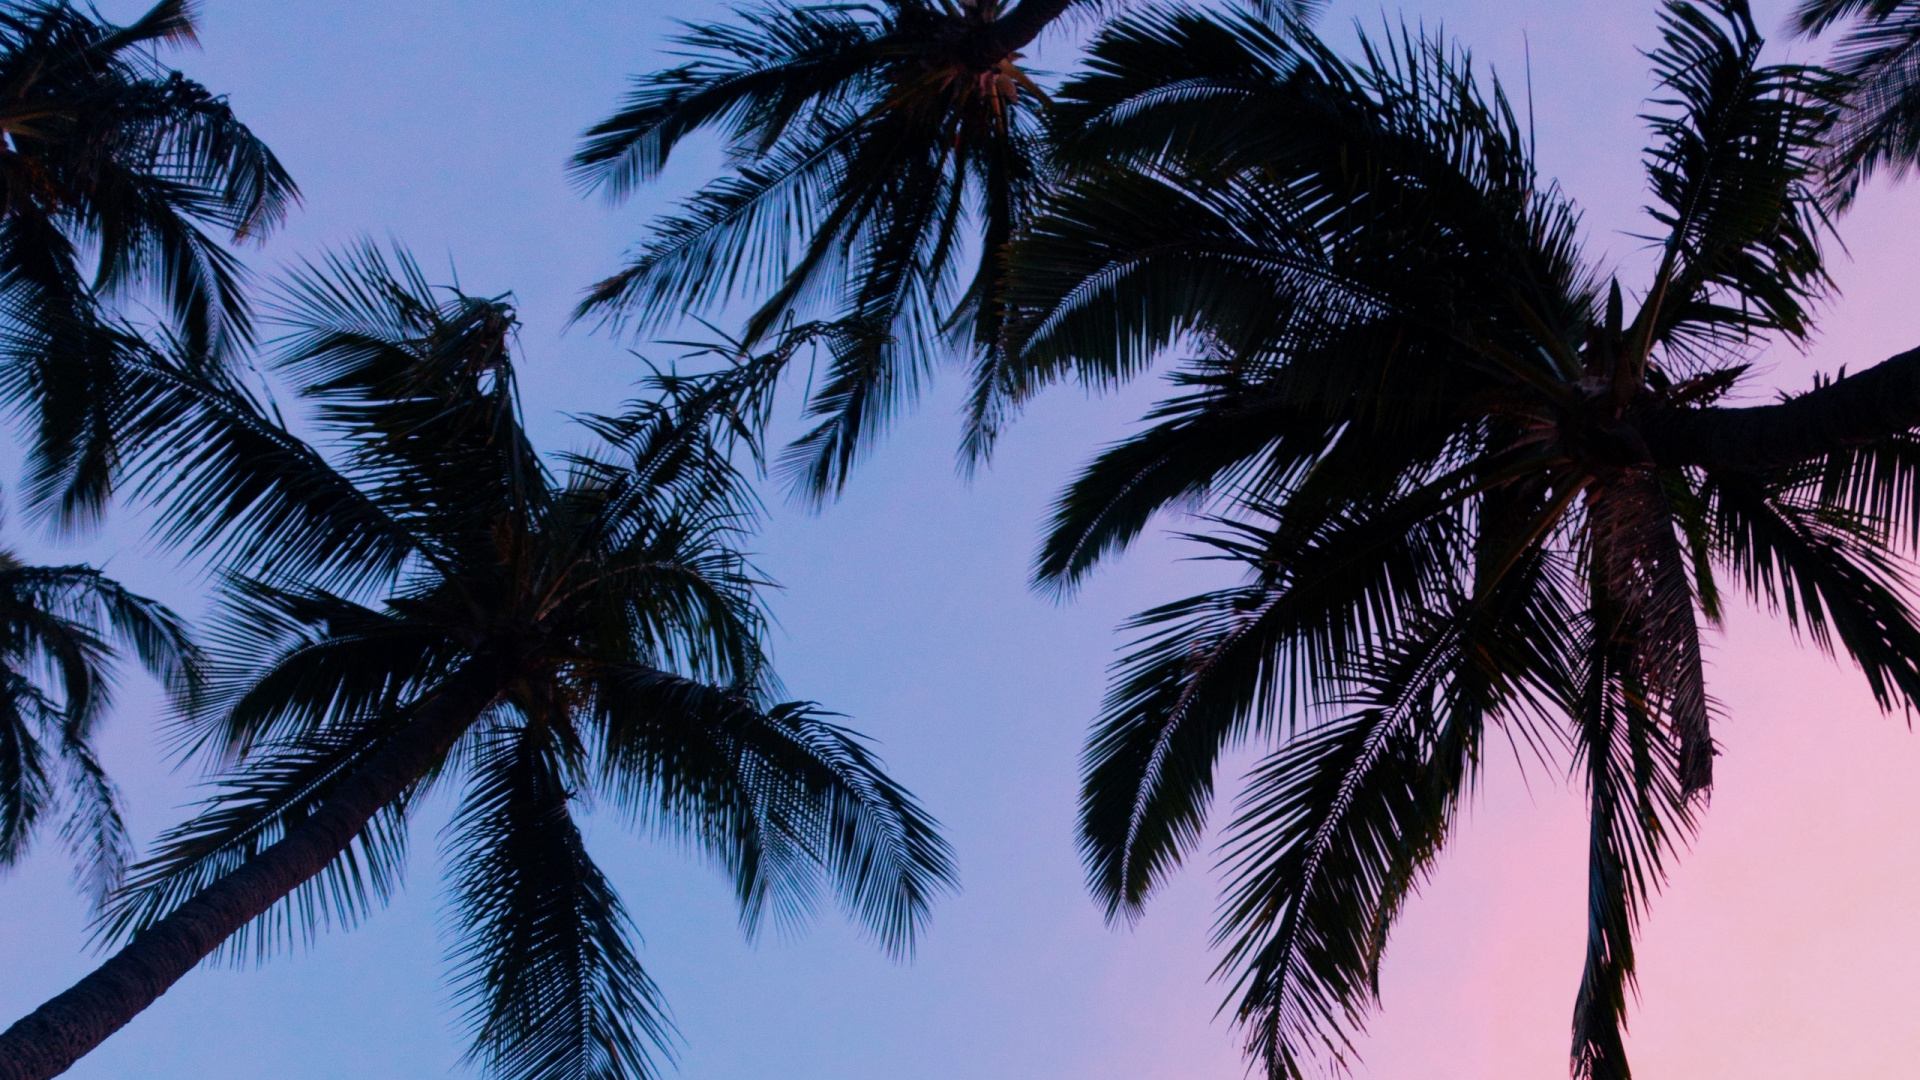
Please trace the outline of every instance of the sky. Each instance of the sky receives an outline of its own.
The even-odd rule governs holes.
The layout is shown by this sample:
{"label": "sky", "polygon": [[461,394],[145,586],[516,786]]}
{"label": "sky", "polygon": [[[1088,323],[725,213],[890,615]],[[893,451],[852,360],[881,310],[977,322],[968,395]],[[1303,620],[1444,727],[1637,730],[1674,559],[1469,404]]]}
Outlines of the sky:
{"label": "sky", "polygon": [[[644,934],[643,960],[668,997],[683,1037],[677,1075],[695,1080],[777,1075],[784,1080],[1235,1080],[1245,1070],[1210,974],[1210,860],[1195,859],[1133,928],[1108,928],[1085,892],[1072,837],[1078,754],[1125,616],[1210,580],[1172,540],[1150,540],[1063,606],[1023,586],[1040,518],[1072,468],[1122,433],[1155,394],[1151,379],[1103,399],[1057,389],[1009,432],[992,470],[968,482],[954,473],[958,381],[947,377],[859,471],[843,500],[817,515],[778,502],[754,548],[778,581],[776,660],[790,690],[848,715],[945,826],[963,876],[910,965],[892,963],[826,906],[803,932],[743,940],[721,875],[684,851],[594,821],[589,838]],[[300,181],[306,200],[281,233],[246,257],[262,271],[364,236],[404,240],[430,271],[475,293],[513,292],[524,322],[518,355],[529,425],[555,451],[579,440],[565,414],[614,408],[644,370],[629,348],[663,361],[677,352],[565,325],[580,288],[613,269],[648,221],[715,167],[711,143],[696,144],[655,186],[621,209],[578,196],[561,171],[579,131],[611,108],[629,75],[661,66],[672,20],[718,13],[710,0],[206,1],[200,50],[173,56],[270,142]],[[1630,1047],[1638,1076],[1698,1080],[1880,1077],[1906,1071],[1920,1051],[1920,742],[1902,717],[1880,715],[1858,675],[1799,643],[1768,612],[1738,611],[1708,642],[1711,688],[1724,707],[1716,789],[1700,830],[1644,925]],[[1497,1080],[1562,1076],[1582,952],[1584,822],[1578,793],[1560,774],[1495,755],[1459,834],[1394,934],[1357,1077]],[[364,925],[255,968],[198,970],[69,1073],[80,1080],[427,1078],[461,1074],[462,1031],[444,979],[436,837],[442,808],[422,815],[406,893]],[[1645,271],[1640,160],[1653,3],[1433,0],[1418,5],[1332,4],[1321,25],[1340,44],[1354,16],[1441,25],[1519,88],[1530,70],[1540,163],[1584,209],[1590,250],[1631,283]],[[1920,344],[1911,238],[1920,227],[1920,188],[1880,187],[1840,224],[1839,298],[1811,350],[1768,353],[1759,397]],[[0,881],[0,1013],[17,1017],[91,968],[83,913],[55,844]],[[163,757],[156,695],[129,680],[104,746],[143,839],[181,819],[197,777]],[[91,541],[55,545],[16,515],[4,539],[40,561],[88,561],[193,613],[205,581],[143,543],[137,515],[123,513]],[[1037,48],[1029,62],[1058,72],[1072,65],[1071,34]],[[1785,5],[1759,5],[1762,26],[1778,30]],[[124,21],[137,5],[115,0],[101,6]]]}

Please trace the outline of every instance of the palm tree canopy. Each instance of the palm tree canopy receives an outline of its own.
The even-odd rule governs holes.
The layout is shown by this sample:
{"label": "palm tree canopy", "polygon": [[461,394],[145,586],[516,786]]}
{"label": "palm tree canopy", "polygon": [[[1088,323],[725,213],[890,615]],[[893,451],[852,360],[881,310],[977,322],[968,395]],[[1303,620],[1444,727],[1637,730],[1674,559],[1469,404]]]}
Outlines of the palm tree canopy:
{"label": "palm tree canopy", "polygon": [[[816,425],[789,450],[784,467],[797,490],[817,500],[839,490],[853,461],[898,409],[915,397],[950,331],[977,360],[976,397],[990,397],[993,350],[1001,324],[1000,263],[1004,247],[1026,215],[1046,171],[1038,117],[1044,95],[1019,65],[1018,49],[1067,4],[1029,0],[1003,15],[998,5],[893,0],[876,6],[766,4],[738,10],[731,22],[689,27],[678,41],[687,63],[640,79],[620,110],[590,130],[573,166],[582,183],[618,200],[658,173],[683,137],[706,126],[725,134],[735,166],[656,227],[625,268],[592,289],[580,309],[642,331],[745,293],[757,298],[743,340],[752,345],[800,311],[833,323],[827,367],[806,406]],[[1026,32],[1007,34],[1014,19],[1039,20]]]}
{"label": "palm tree canopy", "polygon": [[154,49],[193,41],[193,6],[185,0],[163,0],[126,27],[113,25],[63,0],[0,4],[0,328],[0,395],[26,418],[32,430],[28,483],[33,500],[70,524],[101,512],[118,468],[120,413],[141,391],[128,383],[113,302],[145,289],[156,293],[175,330],[209,356],[246,343],[251,332],[239,265],[217,240],[260,237],[282,219],[298,190],[273,153],[234,115],[227,101],[158,62]]}
{"label": "palm tree canopy", "polygon": [[1849,203],[1863,180],[1883,170],[1904,178],[1920,160],[1920,65],[1920,4],[1909,0],[1803,0],[1795,14],[1795,29],[1810,36],[1845,26],[1835,45],[1833,66],[1850,79],[1846,105],[1823,162],[1829,172],[1830,194],[1839,206]]}
{"label": "palm tree canopy", "polygon": [[451,959],[478,1061],[498,1077],[649,1076],[672,1034],[658,991],[639,965],[622,903],[584,845],[575,816],[584,799],[615,806],[635,828],[693,841],[732,877],[744,926],[803,915],[823,887],[892,953],[909,952],[935,896],[952,883],[952,860],[931,819],[883,770],[864,741],[807,702],[782,702],[763,647],[762,581],[736,547],[757,510],[734,467],[730,387],[697,378],[665,378],[625,415],[591,420],[600,449],[549,464],[521,429],[510,349],[515,323],[510,299],[431,289],[411,260],[364,246],[293,273],[275,305],[288,328],[271,369],[296,382],[328,449],[308,447],[218,370],[151,354],[141,361],[169,390],[149,402],[162,416],[192,415],[195,443],[139,443],[146,486],[167,506],[171,527],[233,556],[206,694],[177,730],[183,748],[219,765],[214,792],[196,818],[168,833],[113,898],[100,933],[137,951],[167,920],[325,814],[333,801],[458,699],[472,701],[431,754],[314,875],[225,942],[230,953],[256,953],[359,918],[397,887],[411,809],[431,791],[445,790],[459,806],[445,839],[457,938]]}
{"label": "palm tree canopy", "polygon": [[[1042,132],[1049,99],[1021,64],[1021,51],[1048,25],[1075,8],[1071,0],[1024,0],[1013,6],[945,0],[888,0],[870,5],[772,3],[738,9],[729,22],[690,26],[676,43],[686,63],[640,78],[620,111],[590,129],[572,167],[582,184],[617,201],[657,175],[683,137],[706,127],[719,130],[729,147],[729,170],[660,223],[624,269],[592,288],[579,311],[640,332],[744,295],[756,305],[739,344],[750,347],[804,319],[827,359],[804,411],[815,424],[785,454],[781,468],[796,493],[816,503],[842,490],[852,464],[922,388],[942,355],[958,355],[972,362],[962,455],[967,466],[985,460],[1017,390],[1003,362],[1005,251],[1053,174]],[[1277,16],[1300,17],[1319,5],[1305,0],[1277,0],[1262,6]]]}
{"label": "palm tree canopy", "polygon": [[1246,581],[1142,613],[1085,756],[1081,835],[1092,887],[1114,917],[1131,917],[1203,837],[1221,753],[1248,738],[1272,744],[1246,780],[1222,840],[1221,967],[1253,1054],[1273,1077],[1301,1076],[1315,1058],[1346,1062],[1370,1004],[1392,919],[1433,864],[1494,730],[1581,778],[1590,806],[1588,959],[1574,1013],[1573,1071],[1582,1077],[1627,1077],[1621,1034],[1633,973],[1633,929],[1709,783],[1714,753],[1698,626],[1719,619],[1722,577],[1860,666],[1883,706],[1920,704],[1920,630],[1902,597],[1904,559],[1920,539],[1912,419],[1721,455],[1699,431],[1803,429],[1866,384],[1844,379],[1774,408],[1723,408],[1767,341],[1805,342],[1827,294],[1818,163],[1846,82],[1821,68],[1761,61],[1762,41],[1742,0],[1665,4],[1646,162],[1657,265],[1633,296],[1584,256],[1572,203],[1533,169],[1530,137],[1500,87],[1446,42],[1403,28],[1341,57],[1294,22],[1178,9],[1121,20],[1092,44],[1087,73],[1059,91],[1052,111],[1062,182],[1011,253],[1009,379],[1025,393],[1069,375],[1098,387],[1136,375],[1169,348],[1187,356],[1145,430],[1103,452],[1061,497],[1037,561],[1037,583],[1069,590],[1166,509],[1206,507],[1211,553],[1246,568]]}
{"label": "palm tree canopy", "polygon": [[92,738],[111,701],[116,641],[132,650],[136,658],[179,701],[190,705],[200,679],[200,656],[180,619],[163,605],[133,593],[88,566],[31,566],[0,550],[0,870],[19,861],[51,811],[63,810],[66,820],[60,831],[77,863],[76,879],[98,901],[118,886],[131,849],[113,786],[93,750]]}

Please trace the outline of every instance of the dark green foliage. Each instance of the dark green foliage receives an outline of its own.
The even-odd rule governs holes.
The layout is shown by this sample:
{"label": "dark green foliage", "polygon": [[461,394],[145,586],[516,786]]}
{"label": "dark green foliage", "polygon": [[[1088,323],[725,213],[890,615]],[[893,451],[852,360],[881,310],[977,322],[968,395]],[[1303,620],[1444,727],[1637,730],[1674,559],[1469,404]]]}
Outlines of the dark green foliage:
{"label": "dark green foliage", "polygon": [[293,831],[453,685],[483,680],[493,697],[443,759],[416,776],[331,863],[224,946],[256,955],[363,917],[400,887],[411,808],[436,784],[458,790],[461,808],[445,835],[452,896],[451,953],[478,1063],[503,1078],[648,1077],[672,1033],[659,993],[640,966],[620,900],[587,851],[574,815],[597,796],[644,830],[694,842],[731,876],[749,930],[766,910],[797,917],[824,887],[892,953],[907,954],[953,867],[931,820],[855,736],[805,703],[775,702],[757,575],[736,547],[758,510],[730,452],[745,432],[738,378],[656,377],[650,397],[619,418],[591,418],[599,448],[566,458],[556,475],[522,429],[509,349],[516,325],[510,301],[430,288],[412,261],[363,246],[292,273],[275,307],[287,328],[271,366],[312,405],[325,450],[309,446],[219,372],[153,354],[142,360],[167,380],[154,410],[204,418],[207,434],[197,447],[168,433],[139,444],[146,488],[165,505],[172,539],[226,553],[232,566],[207,695],[177,731],[182,744],[221,765],[199,816],[169,832],[114,899],[101,934],[129,938]]}
{"label": "dark green foliage", "polygon": [[1812,191],[1817,179],[1813,164],[1835,115],[1843,81],[1814,66],[1760,64],[1763,41],[1747,18],[1720,24],[1708,7],[1675,6],[1664,26],[1662,47],[1649,54],[1659,83],[1656,112],[1647,118],[1656,141],[1647,149],[1648,184],[1658,203],[1649,213],[1662,230],[1654,240],[1665,245],[1664,259],[1629,337],[1664,342],[1677,353],[1687,344],[1709,351],[1703,362],[1719,360],[1710,353],[1717,343],[1745,344],[1755,333],[1776,332],[1791,340],[1806,340],[1812,329],[1810,301],[1820,299],[1828,285],[1818,241],[1827,224]]}
{"label": "dark green foliage", "polygon": [[553,735],[509,729],[483,734],[474,750],[475,785],[451,828],[463,840],[453,871],[457,927],[462,943],[457,980],[475,1038],[469,1056],[486,1064],[490,1073],[538,1080],[649,1075],[648,1046],[664,1046],[673,1034],[657,992],[630,949],[628,920],[616,893],[589,856],[569,810],[572,786],[551,744]]}
{"label": "dark green foliage", "polygon": [[1147,428],[1103,452],[1060,498],[1037,562],[1037,584],[1069,591],[1167,509],[1203,512],[1211,552],[1246,568],[1245,582],[1143,613],[1086,753],[1081,840],[1093,890],[1114,917],[1132,917],[1203,838],[1222,753],[1251,739],[1272,747],[1250,775],[1223,836],[1222,967],[1255,1059],[1274,1077],[1302,1076],[1313,1059],[1346,1063],[1369,1008],[1392,919],[1431,865],[1478,770],[1490,730],[1578,777],[1590,798],[1589,951],[1574,1018],[1573,1069],[1581,1077],[1626,1078],[1621,1036],[1633,984],[1633,930],[1711,780],[1713,745],[1697,623],[1719,618],[1719,572],[1861,665],[1884,705],[1920,703],[1914,618],[1900,600],[1897,550],[1912,550],[1911,449],[1903,435],[1766,475],[1660,462],[1639,426],[1709,406],[1744,378],[1763,334],[1805,341],[1826,291],[1817,162],[1845,84],[1819,67],[1763,64],[1760,38],[1741,0],[1665,5],[1647,165],[1659,262],[1644,292],[1631,299],[1582,254],[1576,210],[1533,170],[1530,138],[1501,89],[1444,41],[1392,28],[1347,60],[1284,19],[1172,9],[1129,17],[1106,29],[1051,111],[1060,183],[1010,254],[1007,382],[1013,402],[1065,376],[1103,387],[1136,375],[1169,351],[1184,357]]}
{"label": "dark green foliage", "polygon": [[1795,15],[1796,28],[1805,35],[1819,34],[1844,26],[1834,50],[1834,66],[1849,79],[1845,111],[1839,119],[1824,160],[1831,199],[1841,207],[1851,202],[1861,183],[1882,170],[1897,178],[1907,176],[1920,159],[1920,32],[1920,4],[1910,0],[1803,0]]}
{"label": "dark green foliage", "polygon": [[817,423],[786,454],[784,470],[797,492],[818,501],[840,490],[855,459],[900,408],[913,400],[949,337],[976,360],[971,447],[985,453],[996,418],[1003,250],[1025,217],[1047,173],[1038,112],[1045,97],[1016,63],[1019,54],[991,47],[998,6],[893,0],[874,6],[768,4],[737,10],[731,23],[692,26],[678,41],[687,63],[640,79],[620,111],[591,130],[573,165],[582,183],[617,200],[656,175],[682,137],[704,126],[725,135],[734,167],[660,223],[624,270],[593,288],[580,310],[643,331],[744,294],[755,299],[743,343],[754,347],[797,312],[834,323],[829,351],[805,412]]}
{"label": "dark green foliage", "polygon": [[165,607],[135,594],[86,566],[45,567],[25,565],[8,552],[0,552],[0,871],[20,860],[50,811],[64,812],[61,834],[76,860],[76,879],[97,902],[119,885],[131,848],[119,810],[116,792],[94,753],[93,736],[111,701],[114,640],[130,648],[138,660],[177,699],[190,704],[200,685],[200,656],[180,619]]}
{"label": "dark green foliage", "polygon": [[156,47],[193,41],[193,6],[186,0],[164,0],[128,26],[114,26],[72,3],[39,0],[0,5],[0,329],[0,394],[32,427],[27,483],[32,500],[66,524],[83,522],[100,514],[120,469],[122,413],[144,394],[137,374],[126,369],[126,332],[118,326],[117,302],[147,290],[157,295],[174,330],[197,355],[218,358],[251,336],[240,266],[216,238],[255,238],[277,224],[298,192],[278,161],[233,114],[225,100],[157,62]]}

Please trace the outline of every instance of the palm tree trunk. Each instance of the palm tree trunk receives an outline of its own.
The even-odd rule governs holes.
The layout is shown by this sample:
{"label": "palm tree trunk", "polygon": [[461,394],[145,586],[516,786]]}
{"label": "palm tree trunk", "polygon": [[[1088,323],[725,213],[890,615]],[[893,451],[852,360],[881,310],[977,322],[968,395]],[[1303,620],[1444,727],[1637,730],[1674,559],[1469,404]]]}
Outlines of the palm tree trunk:
{"label": "palm tree trunk", "polygon": [[329,800],[285,836],[179,906],[66,991],[48,1001],[0,1035],[0,1080],[45,1080],[64,1071],[141,1012],[234,933],[319,872],[343,852],[376,812],[406,791],[440,759],[498,695],[502,666],[496,657],[475,656],[449,677],[420,709],[414,721],[344,781]]}
{"label": "palm tree trunk", "polygon": [[1638,426],[1657,464],[1762,471],[1787,466],[1920,427],[1920,348],[1894,356],[1872,367],[1776,405],[1743,408],[1672,409],[1638,417]]}

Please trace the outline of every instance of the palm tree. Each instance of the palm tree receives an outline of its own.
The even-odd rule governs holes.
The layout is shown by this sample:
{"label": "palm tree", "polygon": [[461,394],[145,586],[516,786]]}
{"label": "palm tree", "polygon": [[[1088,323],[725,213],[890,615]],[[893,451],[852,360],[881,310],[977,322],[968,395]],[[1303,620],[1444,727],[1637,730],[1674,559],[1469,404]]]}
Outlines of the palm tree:
{"label": "palm tree", "polygon": [[162,0],[128,26],[115,26],[63,0],[0,4],[0,399],[25,414],[32,430],[27,483],[33,500],[70,525],[102,512],[119,467],[121,415],[142,392],[126,372],[124,334],[110,302],[142,287],[156,291],[175,328],[210,356],[247,341],[250,331],[238,264],[207,229],[236,240],[259,237],[279,222],[298,192],[278,160],[235,116],[225,100],[157,62],[156,45],[189,43],[195,34],[189,0]]}
{"label": "palm tree", "polygon": [[1850,79],[1845,109],[1825,157],[1832,200],[1841,207],[1851,202],[1861,182],[1883,169],[1903,178],[1920,158],[1920,70],[1914,62],[1920,54],[1920,4],[1910,0],[1804,0],[1795,14],[1795,29],[1809,37],[1848,24],[1835,49],[1835,67]]}
{"label": "palm tree", "polygon": [[754,511],[726,446],[725,390],[698,379],[665,379],[654,401],[625,417],[592,420],[601,450],[566,458],[561,478],[535,453],[520,424],[509,348],[516,321],[507,299],[434,292],[411,261],[365,247],[295,273],[279,305],[293,326],[274,368],[296,380],[337,450],[323,458],[212,373],[177,364],[174,404],[191,390],[203,399],[193,437],[142,447],[172,507],[204,537],[251,536],[223,553],[253,571],[232,576],[207,699],[181,735],[226,768],[201,815],[171,832],[114,897],[101,932],[123,947],[97,970],[0,1035],[0,1078],[45,1078],[64,1070],[216,949],[259,950],[358,918],[397,887],[411,807],[437,789],[459,800],[449,842],[457,985],[473,1035],[471,1055],[498,1077],[648,1077],[672,1029],[632,948],[619,899],[584,847],[573,810],[591,796],[618,806],[634,825],[687,838],[729,871],[749,930],[768,907],[793,915],[823,882],[889,951],[906,952],[953,868],[931,821],[852,734],[805,703],[781,703],[761,645],[760,580],[734,547]]}
{"label": "palm tree", "polygon": [[[1069,5],[1069,0],[1026,0],[1003,13],[995,0],[956,6],[949,0],[891,0],[879,6],[765,4],[738,10],[731,23],[691,26],[677,39],[687,63],[640,79],[618,112],[591,128],[572,165],[581,184],[618,202],[658,173],[682,138],[706,126],[724,131],[736,166],[656,227],[622,271],[594,286],[579,310],[642,331],[744,292],[762,292],[742,338],[755,345],[798,308],[813,307],[834,325],[827,371],[806,406],[816,425],[790,448],[785,464],[797,489],[817,501],[842,488],[852,461],[925,380],[944,333],[954,330],[983,361],[999,337],[1001,256],[1045,176],[1038,115],[1044,96],[1019,64],[1020,50]],[[974,374],[980,394],[992,385],[990,364]]]}
{"label": "palm tree", "polygon": [[88,566],[28,566],[10,552],[0,551],[0,870],[21,860],[53,811],[65,813],[60,832],[78,863],[76,878],[98,902],[119,885],[130,849],[114,788],[97,759],[91,739],[112,698],[114,642],[130,647],[141,664],[179,700],[190,702],[199,681],[200,658],[180,619],[164,606],[133,593]]}
{"label": "palm tree", "polygon": [[[682,139],[706,127],[723,132],[732,158],[729,171],[656,226],[625,268],[592,288],[578,312],[640,333],[746,294],[755,300],[740,343],[750,349],[772,334],[794,341],[796,312],[814,320],[803,327],[829,356],[804,411],[815,424],[785,452],[782,467],[795,492],[816,504],[842,490],[853,462],[920,391],[940,357],[957,352],[973,365],[962,456],[970,464],[985,459],[1015,393],[999,347],[1005,315],[1003,253],[1050,179],[1042,126],[1048,98],[1021,64],[1021,51],[1074,5],[1072,0],[1022,0],[1010,8],[993,0],[888,0],[878,5],[765,3],[737,10],[731,22],[690,26],[677,42],[683,64],[640,78],[619,111],[589,130],[572,166],[579,182],[618,203],[658,174]],[[1307,0],[1273,0],[1271,10],[1299,16],[1318,5]],[[789,346],[767,354],[797,355]]]}
{"label": "palm tree", "polygon": [[1092,45],[1090,72],[1059,91],[1053,111],[1064,182],[1010,256],[1011,364],[1026,387],[1071,374],[1099,386],[1133,376],[1170,348],[1187,357],[1145,430],[1103,451],[1060,498],[1037,562],[1037,584],[1067,592],[1167,508],[1207,507],[1207,549],[1245,571],[1244,581],[1142,613],[1086,751],[1080,837],[1092,888],[1113,919],[1132,918],[1203,838],[1223,750],[1246,739],[1265,743],[1224,830],[1220,969],[1255,1058],[1271,1077],[1300,1077],[1314,1058],[1346,1062],[1371,1004],[1388,931],[1440,851],[1495,733],[1579,777],[1590,805],[1587,955],[1573,1021],[1573,1074],[1610,1080],[1630,1075],[1622,1041],[1639,919],[1712,780],[1711,704],[1700,657],[1699,622],[1718,623],[1725,580],[1861,668],[1882,707],[1920,705],[1920,628],[1903,596],[1903,561],[1920,542],[1920,350],[1767,407],[1722,406],[1767,342],[1806,343],[1828,283],[1818,158],[1846,83],[1818,67],[1767,64],[1744,0],[1665,4],[1647,156],[1657,263],[1633,298],[1583,253],[1573,205],[1534,171],[1528,127],[1459,49],[1403,28],[1345,60],[1297,26],[1247,14],[1147,13],[1112,27]]}

